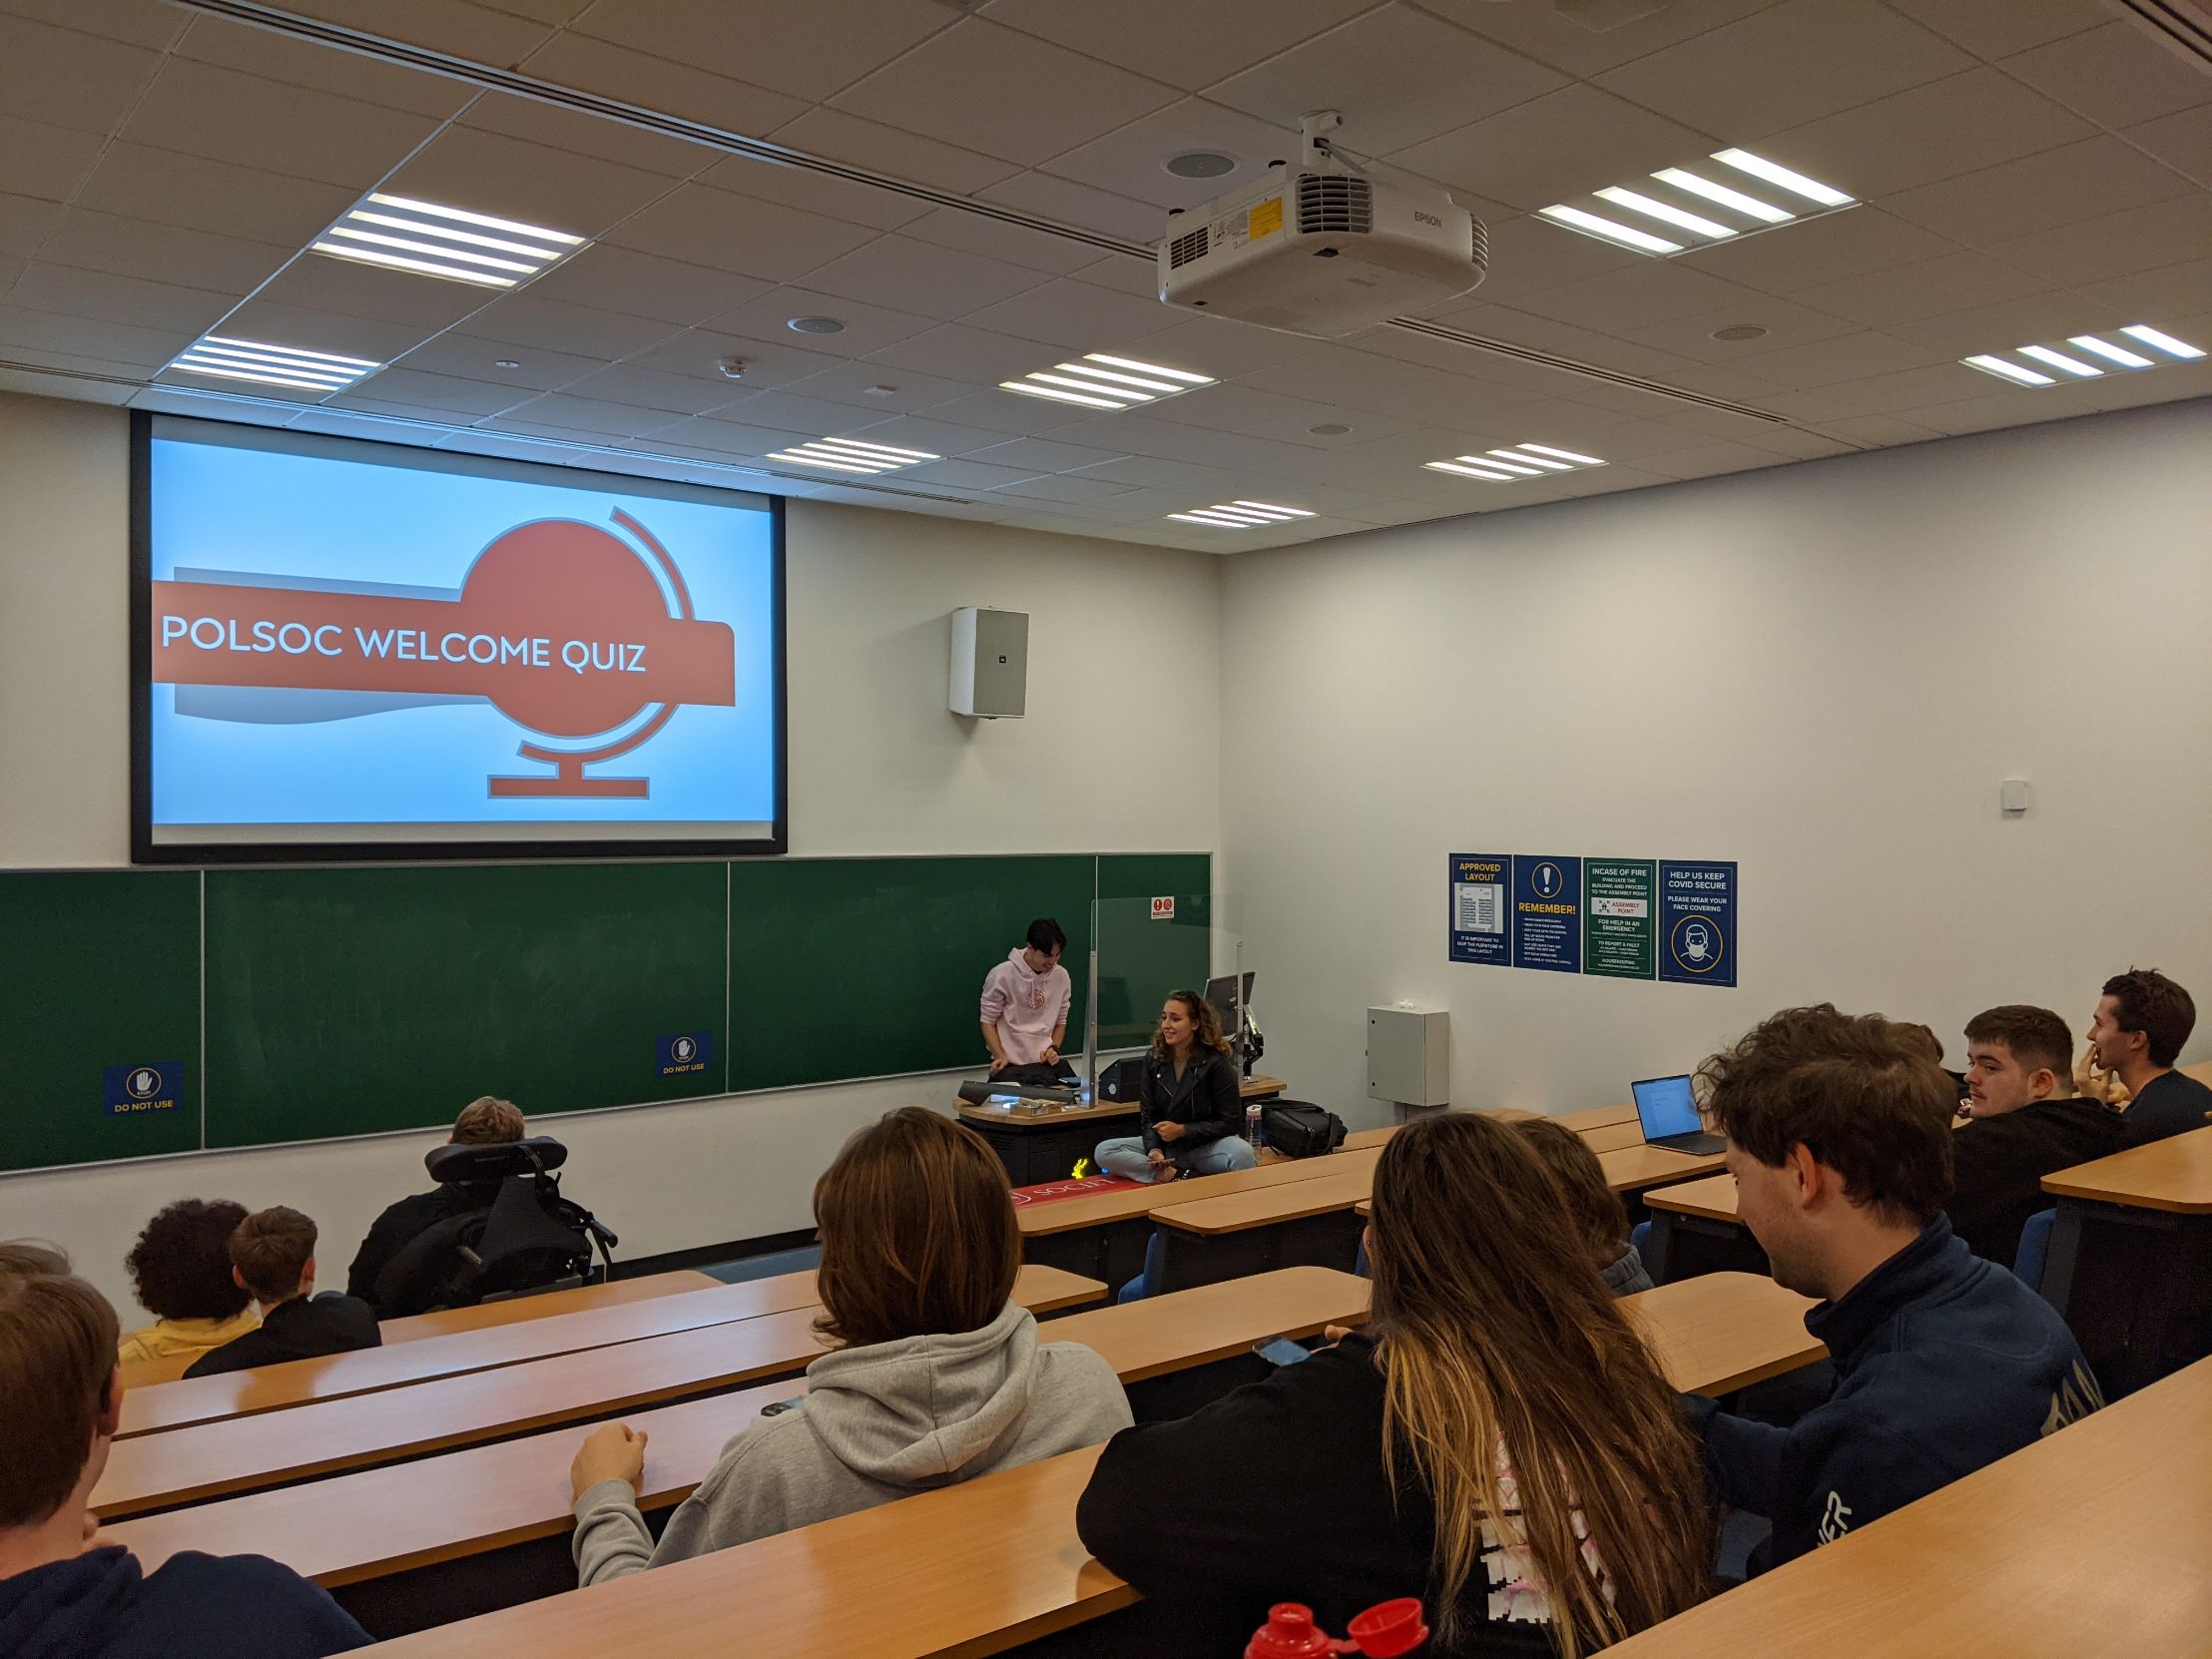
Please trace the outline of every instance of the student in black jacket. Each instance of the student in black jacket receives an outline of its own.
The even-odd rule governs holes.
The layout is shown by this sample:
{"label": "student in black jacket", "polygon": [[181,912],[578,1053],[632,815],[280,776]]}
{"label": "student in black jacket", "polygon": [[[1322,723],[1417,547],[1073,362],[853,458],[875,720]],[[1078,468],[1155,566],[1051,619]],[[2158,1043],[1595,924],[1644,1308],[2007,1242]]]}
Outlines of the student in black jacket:
{"label": "student in black jacket", "polygon": [[1104,1140],[1094,1151],[1100,1170],[1143,1182],[1173,1180],[1185,1174],[1211,1174],[1254,1168],[1257,1155],[1243,1134],[1244,1110],[1237,1070],[1215,1009],[1197,992],[1178,989],[1167,996],[1142,1077],[1140,1100],[1141,1136]]}
{"label": "student in black jacket", "polygon": [[1129,1653],[1220,1656],[1237,1653],[1276,1601],[1305,1602],[1331,1630],[1386,1598],[1422,1597],[1438,1655],[1588,1653],[1685,1608],[1704,1596],[1713,1535],[1697,1448],[1655,1360],[1607,1287],[1552,1175],[1508,1123],[1450,1112],[1407,1125],[1385,1146],[1376,1170],[1368,1243],[1374,1282],[1371,1326],[1184,1418],[1125,1429],[1103,1451],[1076,1513],[1082,1543],[1147,1597],[1124,1644]]}
{"label": "student in black jacket", "polygon": [[1967,1099],[1960,1109],[1970,1119],[1952,1134],[1953,1191],[1945,1209],[1953,1231],[1975,1255],[2005,1268],[2014,1266],[2025,1221],[2053,1203],[2040,1189],[2043,1176],[2117,1152],[2123,1143],[2120,1114],[2073,1091],[2071,1034],[2062,1018],[2050,1010],[2026,1005],[2003,1005],[1978,1014],[1966,1024]]}
{"label": "student in black jacket", "polygon": [[2129,1147],[2212,1126],[2212,1088],[2172,1068],[2195,1025],[2194,1003],[2186,989],[2158,971],[2131,969],[2106,981],[2087,1036],[2095,1064],[2119,1076],[2132,1095],[2122,1119],[2124,1142]]}
{"label": "student in black jacket", "polygon": [[[413,1195],[388,1206],[373,1223],[348,1270],[347,1294],[372,1306],[380,1320],[427,1312],[427,1308],[377,1298],[377,1279],[396,1256],[424,1232],[450,1218],[480,1210],[488,1211],[497,1198],[498,1183],[447,1183],[428,1193]],[[458,1115],[447,1144],[490,1145],[517,1142],[527,1134],[524,1114],[510,1102],[487,1096],[475,1100]]]}
{"label": "student in black jacket", "polygon": [[370,1638],[323,1590],[266,1557],[177,1552],[150,1573],[124,1546],[102,1543],[89,1504],[118,1427],[123,1390],[116,1361],[118,1324],[113,1308],[51,1248],[23,1243],[0,1245],[0,1653],[11,1659],[182,1659],[209,1654],[231,1659],[312,1659],[367,1646]]}
{"label": "student in black jacket", "polygon": [[1837,1380],[1831,1396],[1788,1429],[1732,1415],[1702,1395],[1685,1401],[1704,1438],[1707,1466],[1723,1501],[1771,1520],[1774,1532],[1752,1555],[1754,1572],[1801,1555],[2032,1442],[2102,1403],[2095,1380],[2059,1315],[2008,1271],[1973,1257],[1940,1213],[1950,1188],[1953,1094],[1918,1030],[1876,1015],[1848,1016],[1827,1004],[1778,1012],[1698,1072],[1706,1116],[1730,1140],[1725,1162],[1738,1183],[1739,1214],[1768,1255],[1776,1282],[1822,1301],[1806,1317],[1807,1330],[1829,1347]]}
{"label": "student in black jacket", "polygon": [[250,1215],[233,1234],[229,1247],[236,1281],[257,1300],[262,1318],[259,1328],[200,1358],[183,1375],[192,1378],[246,1370],[265,1365],[325,1356],[381,1345],[375,1310],[355,1298],[334,1293],[314,1295],[316,1224],[299,1212],[279,1205]]}

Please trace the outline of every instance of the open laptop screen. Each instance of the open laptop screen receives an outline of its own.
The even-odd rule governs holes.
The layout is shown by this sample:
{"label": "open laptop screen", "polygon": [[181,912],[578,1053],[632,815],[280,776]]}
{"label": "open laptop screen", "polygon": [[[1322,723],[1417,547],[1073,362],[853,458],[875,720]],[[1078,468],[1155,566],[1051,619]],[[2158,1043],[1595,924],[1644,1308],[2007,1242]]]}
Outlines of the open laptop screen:
{"label": "open laptop screen", "polygon": [[1703,1130],[1688,1075],[1678,1075],[1633,1082],[1632,1091],[1639,1119],[1647,1142]]}

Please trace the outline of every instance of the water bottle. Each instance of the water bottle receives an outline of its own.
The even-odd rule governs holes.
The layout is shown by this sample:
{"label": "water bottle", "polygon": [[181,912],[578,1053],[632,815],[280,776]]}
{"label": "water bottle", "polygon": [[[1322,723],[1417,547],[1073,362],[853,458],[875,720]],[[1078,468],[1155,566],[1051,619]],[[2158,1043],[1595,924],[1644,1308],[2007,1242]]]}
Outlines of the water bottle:
{"label": "water bottle", "polygon": [[1263,1110],[1260,1102],[1254,1101],[1247,1104],[1245,1115],[1245,1138],[1256,1153],[1264,1146]]}
{"label": "water bottle", "polygon": [[1312,1611],[1303,1604],[1285,1603],[1271,1607],[1268,1624],[1254,1634],[1245,1651],[1245,1659],[1331,1659],[1337,1655],[1360,1654],[1365,1659],[1399,1659],[1424,1645],[1430,1633],[1423,1620],[1421,1602],[1411,1597],[1381,1604],[1355,1617],[1348,1629],[1349,1640],[1334,1640],[1314,1622]]}

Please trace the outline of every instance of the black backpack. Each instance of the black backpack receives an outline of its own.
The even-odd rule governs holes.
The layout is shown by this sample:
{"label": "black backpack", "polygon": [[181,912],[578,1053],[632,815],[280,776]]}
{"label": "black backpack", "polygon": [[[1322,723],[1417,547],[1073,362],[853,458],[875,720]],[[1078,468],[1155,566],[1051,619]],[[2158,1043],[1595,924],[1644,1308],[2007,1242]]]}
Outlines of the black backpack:
{"label": "black backpack", "polygon": [[1113,1062],[1100,1075],[1098,1092],[1101,1099],[1124,1102],[1134,1102],[1140,1098],[1146,1060],[1141,1057],[1132,1057]]}
{"label": "black backpack", "polygon": [[1300,1159],[1337,1151],[1347,1136],[1347,1127],[1340,1117],[1313,1103],[1280,1099],[1263,1107],[1262,1128],[1268,1146],[1286,1158]]}

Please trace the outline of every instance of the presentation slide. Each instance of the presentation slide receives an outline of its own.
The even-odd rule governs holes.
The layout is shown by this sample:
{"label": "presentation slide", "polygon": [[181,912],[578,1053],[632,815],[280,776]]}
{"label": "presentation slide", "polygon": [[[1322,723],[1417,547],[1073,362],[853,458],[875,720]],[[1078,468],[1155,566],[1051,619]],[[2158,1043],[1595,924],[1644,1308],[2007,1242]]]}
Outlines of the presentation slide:
{"label": "presentation slide", "polygon": [[781,504],[771,497],[547,465],[192,420],[142,416],[137,451],[140,491],[136,846],[143,858],[429,853],[690,850],[784,850]]}

